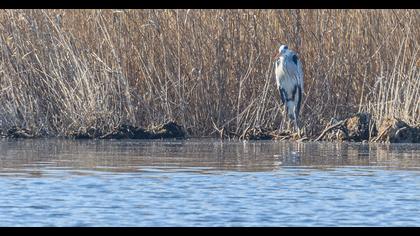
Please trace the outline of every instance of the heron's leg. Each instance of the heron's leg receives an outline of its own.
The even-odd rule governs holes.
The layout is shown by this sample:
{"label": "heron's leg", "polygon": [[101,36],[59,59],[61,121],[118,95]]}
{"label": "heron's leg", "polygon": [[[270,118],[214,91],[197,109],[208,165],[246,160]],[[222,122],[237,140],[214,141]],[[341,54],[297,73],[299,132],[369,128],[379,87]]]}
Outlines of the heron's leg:
{"label": "heron's leg", "polygon": [[287,114],[286,108],[284,108],[282,113],[282,117],[279,127],[279,131],[278,129],[279,133],[280,133],[284,131],[284,129],[286,121],[286,112]]}
{"label": "heron's leg", "polygon": [[291,121],[289,117],[287,120],[287,131],[291,131]]}
{"label": "heron's leg", "polygon": [[301,130],[299,126],[297,119],[296,121],[296,127],[298,134],[299,138],[301,135]]}
{"label": "heron's leg", "polygon": [[287,126],[284,128],[286,129],[282,131],[289,132],[290,130],[290,120],[287,104],[285,106],[283,118],[285,126]]}
{"label": "heron's leg", "polygon": [[281,132],[279,133],[282,133],[286,127],[286,120],[284,114],[283,115],[281,123],[281,126],[279,131]]}
{"label": "heron's leg", "polygon": [[301,130],[299,125],[297,125],[298,135],[301,136]]}
{"label": "heron's leg", "polygon": [[296,113],[296,109],[294,112],[294,125],[295,129],[298,133],[299,137],[300,135],[300,128],[298,122],[298,115]]}

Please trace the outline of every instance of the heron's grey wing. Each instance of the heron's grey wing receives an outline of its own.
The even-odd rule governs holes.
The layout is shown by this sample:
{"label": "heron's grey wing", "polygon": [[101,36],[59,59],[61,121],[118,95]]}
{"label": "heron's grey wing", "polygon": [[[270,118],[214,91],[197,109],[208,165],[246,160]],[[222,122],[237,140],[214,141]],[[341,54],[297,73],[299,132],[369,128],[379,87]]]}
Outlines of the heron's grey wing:
{"label": "heron's grey wing", "polygon": [[291,73],[291,77],[292,75],[295,80],[296,78],[296,83],[299,84],[302,91],[303,93],[303,72],[302,65],[296,53],[292,51],[290,51],[290,56],[289,54],[290,62],[291,63],[287,63],[289,73]]}
{"label": "heron's grey wing", "polygon": [[297,67],[297,79],[299,84],[300,84],[301,91],[303,94],[304,85],[304,81],[303,77],[304,77],[302,65],[300,61],[301,60],[298,60]]}
{"label": "heron's grey wing", "polygon": [[283,88],[279,87],[280,96],[282,103],[283,106],[286,102],[287,98],[287,96],[285,90]]}
{"label": "heron's grey wing", "polygon": [[303,77],[303,71],[301,62],[297,56],[298,55],[294,54],[293,59],[294,57],[295,67],[293,71],[295,79],[296,77],[297,83],[297,105],[296,109],[298,115],[301,107],[301,106],[304,82]]}

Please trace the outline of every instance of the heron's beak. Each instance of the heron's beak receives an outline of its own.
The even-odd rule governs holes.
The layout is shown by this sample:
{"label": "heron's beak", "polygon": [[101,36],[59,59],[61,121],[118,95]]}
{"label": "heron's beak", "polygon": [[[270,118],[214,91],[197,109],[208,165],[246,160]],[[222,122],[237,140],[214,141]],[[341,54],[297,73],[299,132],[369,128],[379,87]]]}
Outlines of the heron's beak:
{"label": "heron's beak", "polygon": [[274,57],[273,59],[276,60],[281,56],[280,52],[277,52]]}

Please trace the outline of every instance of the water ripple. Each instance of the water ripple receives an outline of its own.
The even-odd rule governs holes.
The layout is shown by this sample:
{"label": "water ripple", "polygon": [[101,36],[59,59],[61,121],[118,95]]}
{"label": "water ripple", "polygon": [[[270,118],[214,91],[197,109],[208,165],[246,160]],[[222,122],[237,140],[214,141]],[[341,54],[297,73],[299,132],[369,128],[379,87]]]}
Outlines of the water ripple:
{"label": "water ripple", "polygon": [[420,226],[420,171],[420,145],[373,145],[346,143],[337,144],[327,143],[251,142],[221,142],[217,140],[165,141],[119,141],[26,140],[10,142],[0,141],[0,226]]}

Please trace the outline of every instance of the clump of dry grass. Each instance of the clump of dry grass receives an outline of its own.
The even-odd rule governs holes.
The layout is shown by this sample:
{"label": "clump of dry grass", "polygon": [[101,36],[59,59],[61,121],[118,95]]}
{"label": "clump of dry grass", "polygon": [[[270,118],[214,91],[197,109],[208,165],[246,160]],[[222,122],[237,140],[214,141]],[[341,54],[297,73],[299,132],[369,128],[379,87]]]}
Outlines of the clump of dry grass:
{"label": "clump of dry grass", "polygon": [[272,57],[281,42],[300,53],[304,65],[305,83],[302,117],[308,136],[319,133],[332,117],[344,117],[356,111],[372,112],[373,118],[380,121],[389,116],[399,117],[413,124],[419,121],[419,78],[418,53],[420,34],[419,10],[42,10],[1,10],[0,18],[0,127],[4,129],[13,126],[28,128],[37,132],[48,132],[54,135],[64,135],[91,127],[107,132],[124,123],[146,126],[173,120],[184,126],[190,135],[198,136],[215,135],[215,127],[240,135],[250,127],[278,128],[282,116],[279,96],[275,88]]}

